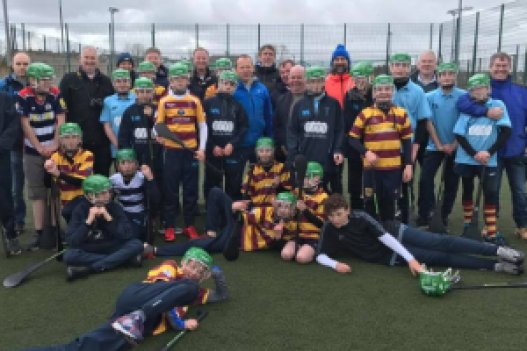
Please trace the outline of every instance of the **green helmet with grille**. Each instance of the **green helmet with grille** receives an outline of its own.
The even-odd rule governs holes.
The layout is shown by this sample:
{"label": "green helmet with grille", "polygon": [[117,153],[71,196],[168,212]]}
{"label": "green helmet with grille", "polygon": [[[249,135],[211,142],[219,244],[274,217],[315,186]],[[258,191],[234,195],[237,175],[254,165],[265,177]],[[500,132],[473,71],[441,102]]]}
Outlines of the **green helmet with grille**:
{"label": "green helmet with grille", "polygon": [[82,137],[82,130],[79,124],[72,122],[62,123],[59,129],[59,136],[61,137],[73,135]]}
{"label": "green helmet with grille", "polygon": [[228,70],[232,69],[233,66],[231,60],[228,58],[223,57],[216,60],[214,64],[214,68],[217,70]]}
{"label": "green helmet with grille", "polygon": [[261,148],[270,148],[274,149],[274,142],[272,138],[266,137],[260,137],[256,142],[255,149],[257,150]]}
{"label": "green helmet with grille", "polygon": [[373,65],[369,62],[365,61],[361,61],[353,65],[351,71],[351,75],[354,77],[368,77],[372,75],[374,70]]}
{"label": "green helmet with grille", "polygon": [[156,72],[156,68],[154,64],[152,62],[148,61],[144,61],[140,63],[137,69],[138,73],[143,73],[152,72],[152,73]]}
{"label": "green helmet with grille", "polygon": [[324,79],[326,75],[326,73],[325,69],[319,66],[313,66],[306,69],[305,76],[306,80],[313,80]]}
{"label": "green helmet with grille", "polygon": [[134,82],[134,88],[137,89],[154,89],[154,85],[151,79],[144,77],[140,77],[142,78],[137,78]]}
{"label": "green helmet with grille", "polygon": [[110,180],[105,176],[97,174],[88,177],[83,181],[82,186],[83,191],[85,195],[94,195],[111,189],[111,185]]}
{"label": "green helmet with grille", "polygon": [[311,178],[315,176],[318,176],[320,180],[321,179],[323,178],[323,174],[324,174],[323,168],[320,163],[312,161],[311,161],[307,163],[306,170],[306,177]]}
{"label": "green helmet with grille", "polygon": [[179,62],[170,66],[168,72],[168,76],[171,77],[188,77],[189,73],[189,71],[188,66],[183,63]]}
{"label": "green helmet with grille", "polygon": [[55,76],[55,72],[53,68],[49,65],[45,63],[41,63],[39,69],[39,79],[53,79]]}
{"label": "green helmet with grille", "polygon": [[28,67],[26,73],[27,77],[30,78],[39,79],[40,77],[40,67],[41,63],[37,62],[33,63],[31,63]]}
{"label": "green helmet with grille", "polygon": [[129,71],[124,69],[118,68],[112,72],[112,80],[122,79],[126,79],[130,80],[131,78],[130,73]]}
{"label": "green helmet with grille", "polygon": [[230,70],[224,70],[226,71],[222,71],[219,77],[219,80],[222,81],[228,81],[237,82],[238,80],[238,76],[234,71]]}
{"label": "green helmet with grille", "polygon": [[285,202],[290,204],[294,206],[296,203],[297,199],[295,195],[293,193],[289,192],[282,192],[278,193],[275,200],[279,202]]}
{"label": "green helmet with grille", "polygon": [[438,74],[440,74],[446,72],[451,72],[458,73],[458,68],[457,64],[453,63],[442,63],[437,66],[437,70]]}
{"label": "green helmet with grille", "polygon": [[467,83],[467,89],[470,90],[475,88],[484,87],[489,87],[490,85],[490,79],[488,75],[483,73],[478,73],[470,77]]}
{"label": "green helmet with grille", "polygon": [[182,59],[184,60],[180,60],[178,63],[184,64],[187,68],[189,72],[193,70],[193,66],[192,61],[187,59]]}
{"label": "green helmet with grille", "polygon": [[137,162],[137,158],[136,153],[133,149],[128,148],[117,150],[116,157],[117,162],[130,161],[132,161]]}
{"label": "green helmet with grille", "polygon": [[411,62],[411,56],[407,53],[397,52],[399,53],[393,53],[390,57],[390,63],[406,63],[410,64]]}
{"label": "green helmet with grille", "polygon": [[392,76],[382,74],[384,75],[379,75],[374,78],[373,83],[373,87],[390,85],[391,86],[395,85],[394,84],[394,81]]}
{"label": "green helmet with grille", "polygon": [[190,260],[196,261],[200,263],[209,269],[210,269],[213,264],[213,259],[208,252],[201,248],[195,247],[190,247],[185,253],[182,259],[183,262],[186,262]]}
{"label": "green helmet with grille", "polygon": [[450,289],[451,285],[456,283],[460,280],[460,276],[457,270],[454,274],[450,268],[443,272],[441,272],[425,271],[419,273],[419,282],[421,290],[423,293],[429,296],[441,296],[447,293]]}

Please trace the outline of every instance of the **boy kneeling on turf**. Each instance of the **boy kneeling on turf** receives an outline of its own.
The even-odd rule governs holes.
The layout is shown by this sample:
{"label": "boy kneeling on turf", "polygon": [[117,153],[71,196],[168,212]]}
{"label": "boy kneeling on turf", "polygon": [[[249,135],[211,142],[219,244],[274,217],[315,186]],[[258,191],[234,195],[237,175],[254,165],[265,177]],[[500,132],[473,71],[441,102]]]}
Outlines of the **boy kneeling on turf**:
{"label": "boy kneeling on turf", "polygon": [[53,153],[50,159],[46,160],[44,164],[44,169],[56,179],[60,192],[60,197],[62,208],[62,215],[68,223],[74,210],[83,197],[82,186],[82,181],[92,174],[93,170],[93,163],[94,159],[91,151],[82,149],[82,131],[78,123],[63,123],[59,128],[59,150]]}
{"label": "boy kneeling on turf", "polygon": [[[138,163],[135,151],[131,149],[122,149],[117,151],[116,156],[116,165],[117,173],[113,174],[110,178],[112,185],[112,189],[116,195],[117,200],[122,206],[131,224],[134,231],[134,236],[143,242],[147,241],[147,226],[148,225],[147,211],[155,211],[159,198],[159,193],[152,171],[149,166],[144,164],[138,170]],[[146,207],[149,203],[150,208]],[[146,201],[148,196],[149,201]]]}
{"label": "boy kneeling on turf", "polygon": [[342,195],[334,194],[325,201],[324,208],[328,221],[323,227],[318,248],[317,262],[322,265],[333,269],[340,273],[351,273],[351,267],[347,264],[331,258],[342,251],[372,263],[385,264],[389,266],[407,264],[412,274],[424,271],[419,261],[429,266],[436,266],[488,270],[516,275],[523,273],[524,253],[511,248],[455,236],[437,234],[420,230],[395,221],[388,221],[382,225],[366,213],[359,210],[350,211],[349,207]]}
{"label": "boy kneeling on turf", "polygon": [[72,280],[93,273],[98,273],[113,269],[126,263],[137,266],[141,266],[143,247],[143,243],[134,237],[134,232],[121,205],[111,201],[111,183],[107,177],[100,175],[91,175],[84,180],[82,186],[85,197],[81,200],[73,212],[71,220],[66,231],[66,238],[69,248],[64,255],[64,262],[67,266],[67,279]]}

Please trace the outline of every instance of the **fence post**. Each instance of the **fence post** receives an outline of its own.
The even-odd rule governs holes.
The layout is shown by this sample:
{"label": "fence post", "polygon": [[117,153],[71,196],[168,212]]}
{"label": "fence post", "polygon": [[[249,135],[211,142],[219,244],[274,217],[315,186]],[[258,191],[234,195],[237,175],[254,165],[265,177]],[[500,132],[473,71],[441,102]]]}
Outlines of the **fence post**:
{"label": "fence post", "polygon": [[151,26],[151,46],[154,47],[155,47],[155,36],[156,32],[155,27],[155,23],[152,23]]}
{"label": "fence post", "polygon": [[386,50],[386,56],[385,61],[386,69],[386,73],[389,74],[389,60],[391,41],[391,25],[389,22],[387,25]]}
{"label": "fence post", "polygon": [[11,29],[11,51],[13,51],[17,49],[18,47],[17,43],[16,30],[16,25],[14,24],[12,24]]}
{"label": "fence post", "polygon": [[72,71],[71,70],[71,64],[70,49],[69,30],[69,26],[66,22],[65,25],[66,43],[66,61],[68,72]]}
{"label": "fence post", "polygon": [[498,44],[497,51],[499,52],[501,51],[502,41],[503,28],[504,14],[505,5],[503,3],[500,7],[500,16],[499,27]]}
{"label": "fence post", "polygon": [[442,46],[443,28],[443,23],[441,23],[439,27],[438,40],[438,58],[439,62],[442,62]]}
{"label": "fence post", "polygon": [[524,62],[523,79],[523,83],[524,85],[527,84],[527,47],[526,45],[524,56]]}
{"label": "fence post", "polygon": [[197,22],[195,25],[195,32],[196,48],[200,47],[199,46],[199,25]]}
{"label": "fence post", "polygon": [[479,22],[480,12],[476,12],[476,19],[474,37],[474,41],[472,57],[472,74],[474,74],[475,73],[477,56],[478,38],[479,34]]}
{"label": "fence post", "polygon": [[45,53],[47,48],[46,41],[46,35],[43,35],[43,50]]}
{"label": "fence post", "polygon": [[22,50],[25,51],[26,51],[26,39],[25,24],[23,23],[21,24],[22,38]]}
{"label": "fence post", "polygon": [[31,51],[31,33],[29,30],[27,33],[27,42],[28,50]]}
{"label": "fence post", "polygon": [[347,26],[345,22],[343,28],[344,30],[343,43],[346,48],[347,48]]}
{"label": "fence post", "polygon": [[300,24],[300,64],[304,64],[304,23]]}
{"label": "fence post", "polygon": [[433,46],[433,37],[434,23],[430,23],[429,38],[429,49],[431,50]]}
{"label": "fence post", "polygon": [[516,45],[516,51],[514,56],[513,54],[513,64],[512,69],[513,69],[512,73],[513,77],[513,82],[517,82],[518,81],[517,77],[517,73],[519,57],[519,45]]}
{"label": "fence post", "polygon": [[260,23],[258,23],[257,28],[257,42],[258,48],[257,46],[257,51],[259,51],[261,44],[261,27]]}
{"label": "fence post", "polygon": [[229,57],[230,55],[230,26],[228,22],[226,25],[226,56]]}

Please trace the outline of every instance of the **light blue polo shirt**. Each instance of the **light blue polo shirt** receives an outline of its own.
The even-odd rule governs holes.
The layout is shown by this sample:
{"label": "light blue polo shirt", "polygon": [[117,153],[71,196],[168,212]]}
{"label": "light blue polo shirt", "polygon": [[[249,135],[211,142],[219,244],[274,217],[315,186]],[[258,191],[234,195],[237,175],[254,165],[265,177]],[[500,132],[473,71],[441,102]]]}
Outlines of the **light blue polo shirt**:
{"label": "light blue polo shirt", "polygon": [[[114,94],[105,98],[103,108],[100,117],[100,122],[104,124],[106,122],[110,123],[110,125],[116,137],[118,136],[119,129],[123,113],[127,108],[135,102],[136,98],[135,94],[129,92],[127,96],[123,98],[120,98],[117,93]],[[113,144],[111,146],[112,157],[115,158],[117,150]]]}
{"label": "light blue polo shirt", "polygon": [[[466,114],[461,113],[454,127],[454,134],[465,137],[474,150],[479,151],[487,150],[496,142],[498,129],[497,127],[502,126],[511,127],[511,122],[506,107],[502,101],[489,98],[485,104],[487,108],[498,107],[503,109],[503,115],[498,121],[485,117],[476,118]],[[458,163],[472,165],[481,165],[474,158],[467,154],[462,147],[457,147],[455,162]],[[491,157],[487,165],[489,167],[497,167],[497,151]]]}
{"label": "light blue polo shirt", "polygon": [[409,80],[407,84],[399,89],[396,89],[392,100],[394,104],[405,109],[410,120],[413,134],[412,140],[413,142],[418,120],[430,118],[432,114],[425,94],[422,88],[418,85],[410,80]]}
{"label": "light blue polo shirt", "polygon": [[[439,88],[428,93],[425,94],[432,114],[431,119],[434,125],[438,137],[442,144],[452,144],[455,140],[454,127],[458,119],[460,113],[456,106],[457,101],[461,95],[465,95],[466,91],[455,86],[449,93],[445,94],[441,88]],[[431,151],[437,151],[436,145],[430,136],[426,150]]]}

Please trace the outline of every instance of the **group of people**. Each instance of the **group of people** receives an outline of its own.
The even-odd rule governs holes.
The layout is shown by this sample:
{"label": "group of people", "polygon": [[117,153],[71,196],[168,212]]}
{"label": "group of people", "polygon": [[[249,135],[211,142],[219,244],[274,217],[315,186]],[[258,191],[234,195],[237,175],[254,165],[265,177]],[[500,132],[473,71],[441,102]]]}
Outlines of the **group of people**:
{"label": "group of people", "polygon": [[[458,67],[453,63],[437,63],[434,51],[423,51],[417,61],[417,70],[411,74],[411,56],[405,52],[390,55],[389,74],[375,74],[376,68],[366,61],[353,64],[346,48],[339,44],[330,57],[330,72],[319,66],[305,67],[287,59],[276,65],[276,50],[271,44],[260,47],[256,65],[250,55],[242,54],[234,60],[218,58],[211,69],[208,50],[197,47],[192,58],[164,67],[160,50],[151,47],[137,66],[129,54],[122,53],[110,78],[99,71],[95,48],[83,47],[78,71],[65,74],[58,87],[53,86],[54,68],[44,63],[31,63],[28,55],[22,51],[13,56],[13,72],[0,83],[0,168],[12,170],[0,173],[0,207],[9,256],[22,253],[17,236],[25,229],[24,180],[33,211],[34,239],[27,249],[36,251],[42,245],[48,188],[54,188],[66,227],[64,239],[69,246],[64,255],[69,281],[125,265],[140,266],[144,258],[183,256],[182,269],[173,260],[151,270],[146,282],[130,286],[119,299],[112,321],[70,344],[72,350],[95,350],[95,344],[106,350],[142,341],[144,335],[167,327],[165,319],[176,329],[194,329],[197,325],[171,310],[193,302],[220,301],[228,296],[222,270],[212,267],[211,253],[221,253],[229,260],[237,260],[240,251],[278,249],[281,259],[305,264],[315,261],[340,273],[352,272],[349,265],[335,258],[342,251],[370,262],[392,265],[407,264],[413,274],[426,272],[422,264],[486,270],[521,275],[525,254],[509,247],[497,227],[501,175],[506,169],[512,196],[513,217],[519,238],[527,239],[527,206],[525,190],[525,128],[527,121],[527,89],[511,82],[511,57],[505,53],[495,53],[490,60],[490,76],[479,73],[469,77],[466,91],[456,86]],[[471,221],[475,205],[473,198],[475,178],[479,177],[484,193],[483,213],[485,222],[480,241],[426,230],[436,210],[434,178],[440,167],[443,193],[441,220],[446,228],[454,205],[460,176],[465,229]],[[206,170],[203,191],[206,203],[204,234],[200,235],[194,224],[198,211],[200,162]],[[417,195],[418,215],[416,228],[410,226],[415,199],[413,180],[417,163],[421,168]],[[185,279],[200,282],[212,273],[217,285],[215,292],[204,292]],[[153,230],[159,227],[168,245],[154,245]],[[347,164],[349,202],[343,195],[343,165]],[[184,224],[182,230],[175,225],[181,212]],[[183,233],[189,240],[171,243]],[[51,225],[59,225],[60,218],[53,218]]]}

